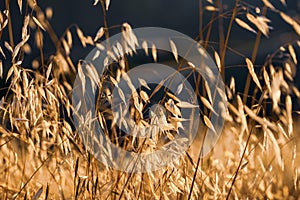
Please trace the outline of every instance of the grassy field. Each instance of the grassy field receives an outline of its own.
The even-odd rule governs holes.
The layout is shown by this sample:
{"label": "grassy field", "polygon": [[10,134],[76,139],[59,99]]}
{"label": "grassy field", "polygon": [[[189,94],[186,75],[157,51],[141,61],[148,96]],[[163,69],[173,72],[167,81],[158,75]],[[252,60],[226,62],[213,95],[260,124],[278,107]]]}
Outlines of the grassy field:
{"label": "grassy field", "polygon": [[[226,71],[226,55],[230,50],[245,60],[239,66],[248,70],[248,76],[243,91],[236,91],[236,85],[242,84],[233,78],[225,85],[227,109],[221,114],[225,121],[224,128],[214,148],[204,157],[200,156],[203,137],[208,129],[213,129],[214,124],[209,123],[212,100],[211,93],[206,86],[202,95],[196,93],[206,107],[203,112],[202,124],[193,143],[180,159],[170,165],[156,171],[145,173],[126,173],[106,166],[97,160],[92,153],[87,151],[78,131],[74,128],[73,115],[79,109],[72,105],[72,88],[76,74],[81,72],[81,60],[77,63],[71,59],[74,38],[79,38],[83,47],[90,46],[99,48],[101,53],[100,41],[110,38],[109,30],[119,29],[129,37],[125,39],[129,44],[134,36],[128,23],[118,26],[108,27],[106,15],[109,10],[109,0],[96,0],[94,5],[102,8],[104,22],[96,35],[88,36],[77,26],[70,26],[63,35],[57,36],[51,25],[51,18],[54,11],[50,8],[43,10],[35,0],[22,1],[18,0],[20,11],[10,9],[10,0],[6,0],[6,7],[0,11],[0,78],[6,85],[0,90],[5,92],[0,102],[0,199],[300,199],[300,132],[299,103],[300,93],[294,81],[298,75],[300,44],[300,33],[299,16],[290,16],[281,10],[285,5],[285,1],[281,0],[281,7],[275,7],[267,0],[262,0],[260,8],[243,1],[236,0],[235,5],[224,10],[222,5],[214,1],[200,1],[200,34],[195,40],[211,53],[224,79]],[[266,58],[263,65],[256,65],[257,52],[263,37],[277,37],[270,32],[270,26],[279,29],[268,16],[269,12],[278,17],[289,26],[297,40],[283,44]],[[252,54],[249,58],[231,48],[229,42],[233,25],[240,28],[242,33],[252,32],[255,36],[255,40],[247,39],[247,44],[253,43]],[[172,131],[166,130],[158,137],[150,141],[151,145],[144,147],[144,143],[131,137],[127,138],[122,147],[135,150],[139,148],[146,151],[153,151],[164,137],[170,141],[177,132],[175,127]],[[128,68],[126,61],[130,55],[124,55],[119,62],[121,69],[112,75],[107,75],[109,84],[115,84]],[[14,36],[10,13],[22,11],[22,23],[20,36]],[[139,106],[145,106],[148,98],[145,93],[140,93],[140,101],[133,106],[131,115],[139,122],[147,123],[141,119]],[[109,108],[101,104],[97,120],[105,124],[112,121]],[[48,35],[57,50],[50,56],[44,54],[44,35]],[[23,61],[34,50],[38,50],[40,56],[29,66],[24,66]],[[115,141],[120,136],[112,125],[103,126],[110,139]],[[154,46],[149,46],[146,50],[154,61],[158,55]],[[174,109],[166,108],[177,124],[181,120]],[[211,17],[209,24],[202,24],[201,18],[208,13]],[[219,42],[210,41],[210,34],[219,34]],[[98,89],[110,93],[110,87],[104,89],[102,81]],[[221,32],[213,33],[213,26],[217,24]],[[172,47],[172,53],[176,59],[176,47]],[[228,22],[225,27],[221,26],[225,17]],[[87,115],[82,123],[88,123]],[[187,65],[192,69],[194,64]]]}

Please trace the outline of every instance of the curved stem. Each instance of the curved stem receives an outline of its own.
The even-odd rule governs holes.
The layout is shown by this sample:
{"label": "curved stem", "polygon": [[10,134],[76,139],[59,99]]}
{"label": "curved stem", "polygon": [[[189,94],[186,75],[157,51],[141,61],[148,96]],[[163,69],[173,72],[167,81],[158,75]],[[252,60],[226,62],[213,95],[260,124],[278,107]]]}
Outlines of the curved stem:
{"label": "curved stem", "polygon": [[10,11],[11,11],[9,6],[10,2],[10,0],[6,0],[6,10],[8,10],[8,25],[9,33],[10,45],[12,48],[13,50],[14,48],[14,44],[13,33],[12,24]]}
{"label": "curved stem", "polygon": [[[259,46],[261,38],[261,33],[262,35],[261,31],[258,31],[255,42],[253,50],[251,60],[253,64],[255,62],[258,51]],[[251,77],[249,73],[248,73],[246,81],[245,90],[244,88],[243,102],[246,103],[247,101],[247,97],[249,92],[251,80]],[[265,16],[267,11],[267,7],[265,6],[263,9],[263,11],[262,16]],[[254,92],[254,97],[256,96],[256,92]],[[251,104],[252,105],[253,101]]]}
{"label": "curved stem", "polygon": [[225,63],[226,48],[228,44],[231,31],[232,26],[238,10],[238,6],[239,0],[236,0],[235,3],[235,4],[231,18],[228,29],[224,45],[223,44],[223,49],[221,53],[221,68],[223,81],[225,81],[225,70],[224,72],[225,65],[224,67]]}

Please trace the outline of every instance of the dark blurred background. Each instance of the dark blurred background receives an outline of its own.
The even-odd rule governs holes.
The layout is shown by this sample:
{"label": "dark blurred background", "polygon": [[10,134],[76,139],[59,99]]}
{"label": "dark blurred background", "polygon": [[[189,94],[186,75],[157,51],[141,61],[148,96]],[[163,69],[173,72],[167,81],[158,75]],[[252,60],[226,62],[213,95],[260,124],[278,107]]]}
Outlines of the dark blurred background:
{"label": "dark blurred background", "polygon": [[[176,30],[185,34],[193,38],[197,38],[200,29],[199,24],[199,0],[154,0],[150,1],[132,0],[111,0],[107,16],[109,26],[121,25],[124,22],[128,22],[133,28],[142,27],[162,27]],[[39,0],[38,4],[43,10],[50,6],[53,10],[53,17],[50,22],[57,35],[61,36],[66,29],[72,24],[77,24],[84,32],[87,35],[95,36],[97,31],[103,24],[103,14],[100,5],[93,6],[93,0]],[[281,19],[278,14],[268,10],[267,15],[272,21],[269,25],[273,27],[268,38],[262,35],[256,62],[258,65],[263,64],[267,56],[277,49],[283,44],[287,42],[293,41],[299,38],[290,26]],[[234,23],[229,42],[229,46],[236,51],[246,56],[251,57],[256,35],[250,32],[245,30]],[[226,67],[226,82],[228,83],[231,76],[236,76],[237,90],[242,90],[247,74],[247,68],[241,65],[245,64],[244,58],[227,50],[225,61]],[[269,0],[275,7],[293,17],[300,22],[300,0],[286,0],[287,5],[283,6],[279,0]],[[17,6],[17,0],[11,0],[12,15],[15,43],[19,42],[22,23],[21,19],[20,12]],[[93,47],[83,48],[78,39],[74,43],[71,53],[74,62],[85,57]],[[219,35],[218,22],[217,20],[212,29],[210,40],[211,47],[218,49]],[[44,54],[49,55],[54,53],[55,49],[46,33],[44,35]],[[255,7],[263,8],[263,3],[259,0],[249,0],[247,1],[241,1],[243,5],[252,7],[253,11]],[[30,55],[26,56],[24,62],[29,68],[33,59],[39,57],[39,52],[36,48]],[[224,12],[230,10],[234,4],[234,0],[223,0],[223,7]],[[212,12],[203,11],[203,25],[207,24],[211,18]],[[226,33],[230,18],[225,16],[223,19],[224,31],[224,35]],[[1,47],[7,52],[4,46],[4,41],[9,39],[6,30],[0,42]],[[0,5],[0,9],[4,11],[5,5],[5,0],[1,0]],[[111,34],[118,33],[121,27],[111,29]],[[9,58],[4,63],[7,72],[10,63]],[[246,9],[238,18],[245,20]],[[203,6],[210,5],[206,1],[202,1]],[[33,38],[29,41],[33,42]],[[297,54],[299,54],[298,47]]]}

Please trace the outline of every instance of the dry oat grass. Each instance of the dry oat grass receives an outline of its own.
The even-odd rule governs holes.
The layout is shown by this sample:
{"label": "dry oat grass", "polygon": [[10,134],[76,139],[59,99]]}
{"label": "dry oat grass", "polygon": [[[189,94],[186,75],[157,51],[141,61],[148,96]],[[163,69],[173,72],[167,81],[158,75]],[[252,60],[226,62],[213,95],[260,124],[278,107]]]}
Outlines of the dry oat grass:
{"label": "dry oat grass", "polygon": [[[77,132],[72,129],[71,114],[78,109],[72,107],[69,94],[72,88],[69,81],[74,78],[76,69],[69,56],[72,48],[74,34],[69,28],[60,39],[55,35],[48,20],[52,15],[52,11],[48,8],[45,14],[38,6],[36,0],[25,1],[33,13],[25,13],[21,42],[15,45],[10,24],[10,9],[4,10],[0,14],[0,38],[3,31],[9,31],[10,41],[2,42],[12,55],[12,65],[7,75],[3,76],[3,65],[0,61],[0,77],[4,77],[11,83],[7,93],[1,100],[0,109],[1,114],[0,137],[0,199],[247,199],[300,199],[300,164],[299,121],[292,117],[300,113],[293,109],[292,96],[299,98],[300,93],[293,84],[293,80],[296,75],[295,71],[299,57],[296,53],[300,45],[300,41],[283,45],[267,59],[259,75],[254,69],[257,48],[255,46],[252,58],[245,58],[249,74],[244,94],[236,93],[234,78],[226,89],[228,109],[221,113],[226,120],[223,133],[212,151],[204,158],[199,158],[201,143],[206,128],[214,129],[208,115],[204,115],[204,121],[198,132],[196,139],[184,156],[170,166],[154,172],[132,174],[116,171],[101,164],[83,147]],[[249,8],[245,15],[249,22],[237,18],[237,14],[243,14],[244,2],[236,0],[236,6],[228,13],[231,17],[230,25],[225,40],[219,42],[225,46],[215,56],[220,71],[224,74],[224,61],[232,24],[236,22],[240,27],[257,34],[257,38],[270,35],[269,26],[270,21],[263,12],[254,16],[252,9],[260,12],[260,8]],[[120,57],[123,50],[133,53],[137,42],[129,24],[125,23],[122,27],[126,44],[125,49],[117,45],[111,48],[108,54],[119,66],[115,75],[108,76],[107,82],[111,85],[117,85],[121,75],[127,70],[126,57]],[[171,93],[167,93],[168,99],[164,105],[174,121],[167,121],[158,117],[158,123],[165,124],[162,128],[168,140],[172,140],[180,124],[181,118],[180,107],[194,107],[186,102],[182,102]],[[27,42],[34,32],[37,46],[40,50],[40,63],[35,62],[36,70],[27,69],[22,65],[23,51],[30,52]],[[106,19],[94,38],[88,36],[78,27],[74,27],[83,46],[94,45],[99,49],[95,59],[104,48],[97,42],[104,36],[109,38]],[[133,92],[133,107],[131,113],[141,126],[151,122],[143,121],[141,115],[145,106],[151,97],[142,89],[139,94]],[[154,150],[165,135],[159,135],[146,145],[135,138],[129,138],[123,147],[133,149],[138,145],[145,151]],[[44,61],[42,35],[48,33],[58,49],[48,62]],[[299,24],[296,20],[275,8],[269,1],[263,0],[266,9],[278,14],[299,34]],[[257,86],[255,93],[261,91],[260,98],[253,100],[251,105],[246,105],[244,96],[248,96],[248,89],[251,79]],[[205,113],[214,112],[212,105],[212,93],[206,83],[205,94],[199,97],[207,109]],[[217,20],[218,4],[208,0],[209,4],[205,7],[207,11],[215,13],[211,21]],[[77,70],[83,85],[88,77],[98,84],[99,78],[95,76],[86,77],[82,74],[80,62]],[[107,116],[112,116],[104,105],[99,105],[100,121],[105,125],[104,112],[108,112]],[[273,66],[273,60],[283,53],[289,58],[282,61],[282,66]],[[100,2],[103,9],[104,20],[110,1],[94,1],[95,6]],[[159,56],[154,43],[149,53],[155,62]],[[175,61],[179,60],[175,43],[169,40]],[[111,87],[100,87],[109,97]],[[204,43],[204,47],[208,46],[210,31],[208,31]],[[273,116],[268,115],[266,108],[271,104]],[[138,80],[145,89],[150,88],[144,80]],[[119,135],[115,130],[115,134],[108,135],[112,139],[118,139]],[[148,44],[144,41],[142,45],[148,56]],[[192,62],[186,64],[192,71],[195,67]],[[22,0],[17,1],[22,12]],[[119,96],[124,99],[124,95],[120,89]],[[0,53],[5,57],[2,48],[0,46]],[[212,22],[206,28],[211,30]],[[85,115],[85,123],[90,123]],[[160,89],[158,85],[154,92]],[[199,38],[203,38],[202,31]],[[177,92],[181,92],[180,86]]]}

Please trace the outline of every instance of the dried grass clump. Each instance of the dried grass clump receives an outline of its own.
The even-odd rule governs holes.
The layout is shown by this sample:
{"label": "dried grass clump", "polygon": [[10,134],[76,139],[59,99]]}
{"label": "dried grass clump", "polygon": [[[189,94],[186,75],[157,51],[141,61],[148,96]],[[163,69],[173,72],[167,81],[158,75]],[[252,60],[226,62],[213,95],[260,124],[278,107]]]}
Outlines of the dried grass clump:
{"label": "dried grass clump", "polygon": [[[4,66],[0,59],[0,78],[5,79],[9,84],[6,95],[0,100],[0,199],[7,199],[233,199],[298,199],[300,194],[299,118],[295,106],[300,94],[294,83],[299,57],[300,40],[284,44],[269,56],[259,72],[255,68],[256,55],[261,36],[271,37],[270,27],[271,21],[266,15],[267,10],[277,14],[299,34],[299,23],[266,0],[261,1],[265,7],[261,8],[237,0],[233,8],[227,12],[222,13],[222,6],[212,1],[201,2],[200,18],[202,19],[204,10],[213,12],[211,22],[204,29],[201,21],[200,43],[206,48],[213,47],[209,41],[213,22],[229,15],[230,21],[226,35],[220,36],[219,51],[214,50],[214,56],[218,67],[224,78],[225,70],[225,58],[232,26],[236,23],[241,27],[257,35],[251,59],[246,57],[243,65],[249,72],[244,93],[238,93],[235,88],[236,81],[233,77],[225,91],[216,91],[226,96],[228,109],[221,114],[226,120],[222,134],[212,151],[205,157],[200,156],[203,136],[208,129],[215,130],[209,114],[215,112],[213,106],[213,93],[203,80],[204,94],[197,93],[199,100],[204,104],[203,122],[194,142],[185,154],[169,166],[153,172],[143,173],[126,173],[109,168],[98,162],[82,143],[77,131],[73,129],[72,113],[76,113],[79,106],[72,108],[71,98],[72,82],[77,71],[84,86],[88,78],[95,84],[99,86],[99,93],[105,94],[105,99],[98,98],[98,118],[110,139],[116,143],[123,141],[122,147],[134,151],[149,152],[174,139],[182,121],[180,108],[194,108],[193,104],[181,101],[172,93],[166,91],[163,100],[167,113],[156,112],[155,122],[143,119],[143,110],[152,97],[146,92],[152,89],[145,80],[140,79],[139,83],[145,89],[132,93],[130,116],[137,121],[131,122],[122,122],[122,115],[114,119],[106,102],[110,103],[111,89],[118,84],[123,75],[130,88],[130,81],[125,77],[128,70],[127,58],[135,55],[135,47],[139,44],[129,24],[125,23],[121,26],[125,41],[124,46],[113,44],[107,51],[106,65],[110,58],[117,66],[114,70],[106,71],[106,77],[99,79],[92,67],[89,78],[83,74],[81,60],[76,67],[70,57],[75,29],[83,47],[91,45],[99,49],[94,56],[95,60],[105,48],[98,42],[104,37],[109,38],[106,16],[110,1],[96,0],[93,5],[101,4],[104,17],[103,27],[98,30],[95,37],[88,36],[78,27],[69,27],[61,38],[57,37],[49,22],[53,13],[51,9],[44,11],[39,8],[36,1],[30,0],[26,3],[26,9],[20,42],[15,46],[12,32],[9,6],[0,13],[0,39],[3,31],[8,31],[10,41],[3,41],[0,51],[4,59],[11,59],[11,66]],[[114,128],[118,122],[127,123],[135,123],[143,128],[157,123],[160,134],[148,140],[141,140],[137,137],[130,137],[120,140],[123,135]],[[29,45],[29,37],[34,37],[36,45],[40,52],[40,60],[35,60],[30,68],[23,65],[23,57],[35,47]],[[55,45],[56,51],[47,61],[43,51],[43,34],[48,34]],[[144,41],[141,45],[147,55],[157,62],[160,54],[154,44],[148,44]],[[169,40],[175,62],[181,63],[174,41]],[[185,66],[193,72],[194,64],[187,62]],[[252,81],[255,85],[254,91],[249,94],[249,88]],[[89,116],[83,116],[82,124],[88,124]],[[123,91],[118,90],[121,101],[125,101]],[[159,83],[152,94],[159,91],[162,87]],[[8,73],[3,75],[3,67],[9,68]],[[17,1],[22,13],[22,0]],[[4,46],[9,52],[9,56],[3,52]],[[177,90],[178,94],[183,89],[180,85]],[[245,19],[240,18],[245,14]],[[111,126],[106,124],[111,121]]]}

